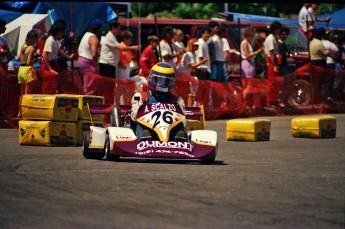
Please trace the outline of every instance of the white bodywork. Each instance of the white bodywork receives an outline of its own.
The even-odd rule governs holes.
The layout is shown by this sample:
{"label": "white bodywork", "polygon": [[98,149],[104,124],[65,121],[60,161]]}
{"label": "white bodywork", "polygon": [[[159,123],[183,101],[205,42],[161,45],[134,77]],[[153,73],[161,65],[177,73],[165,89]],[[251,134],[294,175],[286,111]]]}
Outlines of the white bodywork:
{"label": "white bodywork", "polygon": [[128,141],[132,141],[137,139],[136,135],[135,134],[132,129],[121,127],[108,127],[108,132],[110,144],[110,150],[112,150],[114,142],[115,142],[122,141],[120,142]]}
{"label": "white bodywork", "polygon": [[89,148],[104,148],[107,132],[108,130],[108,134],[110,142],[110,149],[112,149],[113,145],[114,142],[121,141],[121,142],[128,141],[132,141],[137,139],[136,135],[135,134],[132,130],[132,129],[121,127],[111,127],[105,128],[93,126],[90,126],[90,139]]}
{"label": "white bodywork", "polygon": [[189,132],[188,132],[191,136],[191,142],[193,142],[197,144],[207,145],[212,146],[216,146],[217,144],[217,133],[216,131],[208,130],[194,130]]}
{"label": "white bodywork", "polygon": [[[132,129],[121,127],[111,127],[105,128],[93,126],[90,126],[90,139],[89,148],[104,148],[105,142],[107,135],[107,130],[110,143],[110,149],[112,150],[114,142],[134,141],[138,139]],[[217,146],[217,132],[210,130],[195,130],[187,132],[192,142],[201,145]]]}
{"label": "white bodywork", "polygon": [[90,126],[90,137],[89,148],[94,149],[100,148],[104,148],[105,141],[106,137],[106,133],[107,129],[105,128],[93,126]]}

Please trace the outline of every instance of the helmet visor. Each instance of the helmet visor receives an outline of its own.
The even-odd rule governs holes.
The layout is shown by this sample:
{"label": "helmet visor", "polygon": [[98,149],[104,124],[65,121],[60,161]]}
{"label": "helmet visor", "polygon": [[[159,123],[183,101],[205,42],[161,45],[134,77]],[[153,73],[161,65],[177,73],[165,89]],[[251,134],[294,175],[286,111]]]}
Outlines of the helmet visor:
{"label": "helmet visor", "polygon": [[152,73],[151,78],[151,82],[162,87],[169,87],[169,88],[175,85],[175,79],[173,75],[171,76],[167,75],[163,75]]}

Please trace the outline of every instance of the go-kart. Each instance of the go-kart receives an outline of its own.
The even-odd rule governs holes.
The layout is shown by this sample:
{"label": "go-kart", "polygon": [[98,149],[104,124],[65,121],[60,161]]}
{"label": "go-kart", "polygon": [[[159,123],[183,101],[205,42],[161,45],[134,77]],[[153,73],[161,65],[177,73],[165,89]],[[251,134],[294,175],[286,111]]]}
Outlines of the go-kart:
{"label": "go-kart", "polygon": [[[117,161],[122,157],[147,158],[184,159],[196,159],[201,161],[201,163],[213,163],[216,157],[217,151],[217,132],[210,130],[198,130],[186,131],[186,137],[184,141],[176,141],[174,137],[170,135],[174,132],[174,128],[186,121],[186,116],[196,116],[201,115],[200,108],[188,107],[187,106],[184,113],[178,104],[162,103],[155,103],[153,104],[144,104],[139,107],[136,118],[136,123],[131,120],[130,115],[130,106],[122,105],[111,105],[109,117],[110,117],[110,122],[109,126],[104,128],[91,125],[89,131],[84,131],[83,136],[83,154],[85,158],[92,159],[101,159],[105,156],[107,160]],[[149,129],[154,135],[148,140],[138,139],[135,132],[136,125],[141,125],[145,128]],[[109,111],[109,105],[93,104],[89,106],[90,114],[101,114]]]}

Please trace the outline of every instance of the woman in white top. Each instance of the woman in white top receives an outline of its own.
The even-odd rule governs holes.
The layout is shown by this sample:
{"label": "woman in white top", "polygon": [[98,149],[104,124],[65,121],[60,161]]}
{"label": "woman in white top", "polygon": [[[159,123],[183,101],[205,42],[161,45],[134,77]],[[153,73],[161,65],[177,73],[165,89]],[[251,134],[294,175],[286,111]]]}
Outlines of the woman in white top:
{"label": "woman in white top", "polygon": [[[80,42],[78,50],[79,57],[78,58],[78,65],[82,73],[83,72],[87,72],[98,73],[98,57],[100,46],[100,42],[99,38],[103,31],[103,22],[98,19],[94,19],[90,24],[88,32],[85,33]],[[88,75],[84,75],[84,93],[88,95],[95,95],[97,86],[95,83],[94,77]]]}
{"label": "woman in white top", "polygon": [[262,48],[254,52],[252,47],[251,45],[251,41],[253,40],[256,30],[256,29],[252,27],[249,27],[244,30],[243,34],[245,38],[244,39],[241,43],[241,55],[242,59],[241,64],[241,76],[244,78],[254,78],[256,73],[254,56],[255,57],[257,53],[262,52],[265,50]]}

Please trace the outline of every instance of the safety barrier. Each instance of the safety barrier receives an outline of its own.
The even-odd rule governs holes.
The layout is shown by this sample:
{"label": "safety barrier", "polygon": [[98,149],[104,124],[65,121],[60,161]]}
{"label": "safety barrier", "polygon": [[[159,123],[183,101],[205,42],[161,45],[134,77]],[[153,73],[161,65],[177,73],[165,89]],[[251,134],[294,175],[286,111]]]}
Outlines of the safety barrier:
{"label": "safety barrier", "polygon": [[[345,71],[336,71],[313,66],[308,64],[285,76],[276,77],[271,81],[256,78],[250,79],[237,78],[227,82],[215,82],[207,80],[199,80],[188,75],[181,74],[177,74],[175,91],[184,98],[187,106],[204,106],[206,120],[211,120],[225,118],[236,118],[269,115],[316,114],[321,113],[336,112],[341,113],[345,112],[345,106],[340,103],[329,106],[321,105],[322,97],[321,88],[325,80],[334,80],[340,84],[340,88],[336,91],[342,100],[344,100],[344,82]],[[138,84],[138,81],[118,78],[113,79],[92,73],[82,73],[77,69],[73,69],[59,75],[57,93],[64,94],[89,94],[103,96],[106,104],[130,104],[131,98],[135,91],[144,91],[148,90],[148,86]],[[17,72],[10,72],[0,71],[0,128],[16,128],[18,124],[19,103],[21,88],[17,81]],[[287,106],[283,108],[269,109],[265,108],[268,91],[275,101],[284,101]],[[38,71],[39,79],[31,84],[30,89],[30,94],[41,94],[42,80]],[[85,86],[85,79],[91,80],[87,89]]]}

